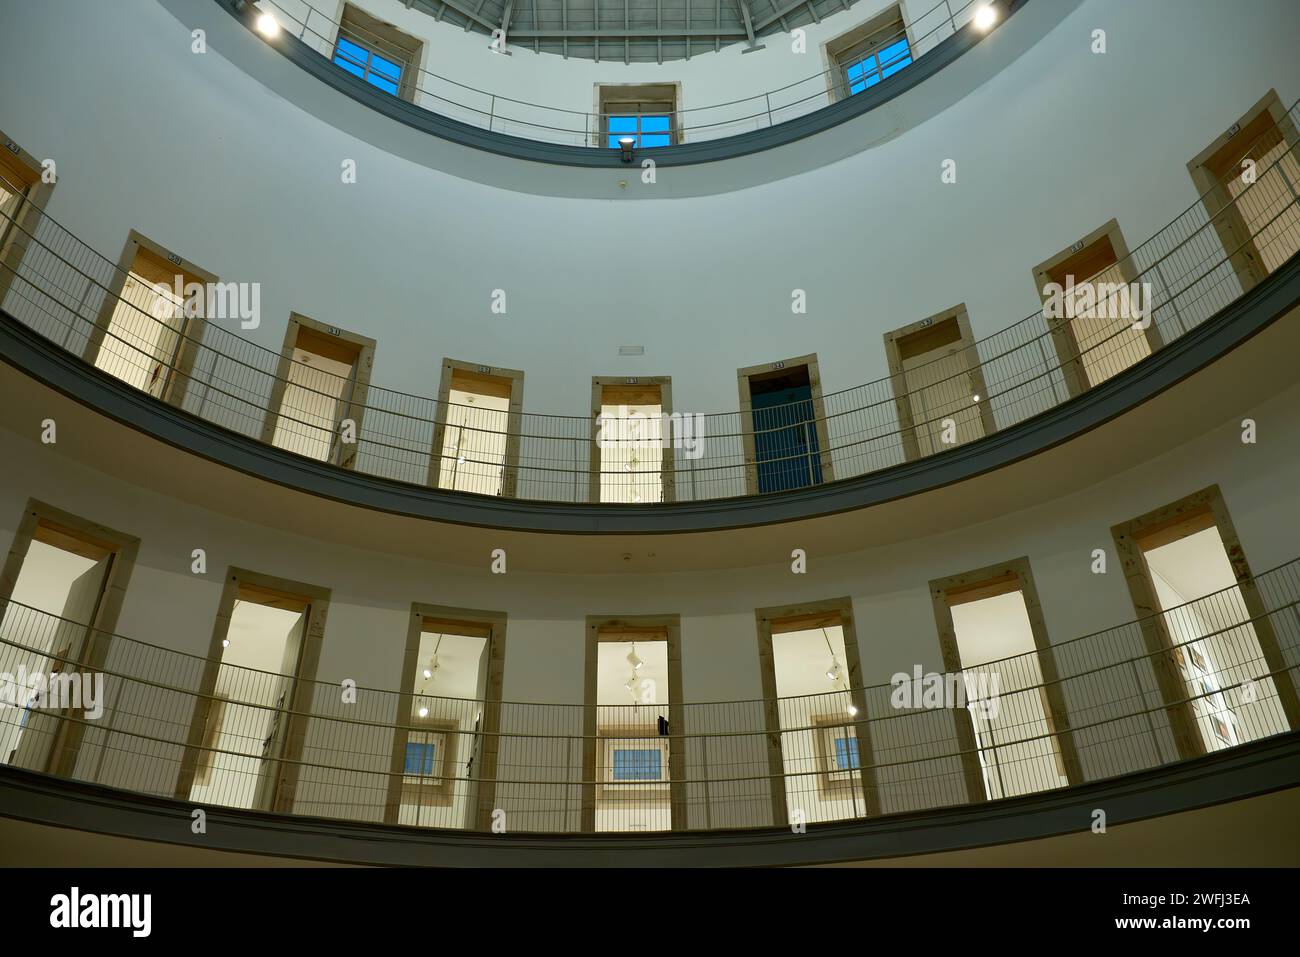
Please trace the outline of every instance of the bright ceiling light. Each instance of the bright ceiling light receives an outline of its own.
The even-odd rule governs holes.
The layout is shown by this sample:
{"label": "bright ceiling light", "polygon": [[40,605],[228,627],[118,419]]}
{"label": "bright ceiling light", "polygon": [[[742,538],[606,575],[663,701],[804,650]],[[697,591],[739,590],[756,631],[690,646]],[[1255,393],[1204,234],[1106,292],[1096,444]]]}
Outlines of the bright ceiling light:
{"label": "bright ceiling light", "polygon": [[432,671],[426,667],[423,671],[423,678],[428,679],[432,677]]}
{"label": "bright ceiling light", "polygon": [[847,712],[851,717],[855,717],[858,713],[858,709],[855,704],[850,703],[847,708]]}
{"label": "bright ceiling light", "polygon": [[973,401],[977,403],[981,400],[981,396],[977,393],[972,396]]}
{"label": "bright ceiling light", "polygon": [[229,639],[225,638],[224,640],[223,638],[222,644],[223,648],[228,647],[230,643]]}
{"label": "bright ceiling light", "polygon": [[420,718],[424,718],[428,716],[429,710],[427,707],[423,706],[418,709],[418,715]]}
{"label": "bright ceiling light", "polygon": [[632,649],[626,659],[633,669],[634,672],[639,670],[644,666],[644,661],[637,655],[634,644]]}
{"label": "bright ceiling light", "polygon": [[987,4],[978,8],[974,15],[974,23],[977,29],[981,31],[987,31],[997,22],[998,16],[997,10],[992,6]]}
{"label": "bright ceiling light", "polygon": [[275,38],[280,33],[280,25],[276,17],[272,14],[268,12],[263,12],[259,16],[256,22],[256,27],[259,32],[269,39]]}
{"label": "bright ceiling light", "polygon": [[830,669],[827,670],[826,675],[827,679],[831,681],[836,681],[840,677],[841,671],[841,666],[836,659],[833,658]]}

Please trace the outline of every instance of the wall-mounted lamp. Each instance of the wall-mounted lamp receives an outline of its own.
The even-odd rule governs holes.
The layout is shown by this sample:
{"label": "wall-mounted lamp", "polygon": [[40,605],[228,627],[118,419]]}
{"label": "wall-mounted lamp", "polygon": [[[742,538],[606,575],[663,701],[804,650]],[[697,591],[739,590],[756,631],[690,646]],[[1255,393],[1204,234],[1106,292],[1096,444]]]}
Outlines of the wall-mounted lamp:
{"label": "wall-mounted lamp", "polygon": [[277,18],[272,14],[268,12],[263,12],[258,17],[256,21],[256,28],[262,35],[268,39],[274,39],[280,33],[280,25]]}
{"label": "wall-mounted lamp", "polygon": [[619,144],[621,160],[625,163],[631,163],[633,156],[633,148],[635,144],[635,137],[621,137],[618,142]]}

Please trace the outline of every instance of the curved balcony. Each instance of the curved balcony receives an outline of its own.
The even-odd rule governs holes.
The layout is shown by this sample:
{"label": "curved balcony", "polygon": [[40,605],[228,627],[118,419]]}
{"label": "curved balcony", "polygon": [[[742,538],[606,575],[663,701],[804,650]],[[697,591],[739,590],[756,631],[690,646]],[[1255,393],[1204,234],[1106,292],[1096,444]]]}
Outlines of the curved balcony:
{"label": "curved balcony", "polygon": [[[96,630],[13,602],[4,609],[0,673],[103,676],[99,705],[35,698],[0,711],[0,740],[8,767],[0,771],[0,807],[9,817],[183,843],[196,805],[226,823],[216,847],[386,863],[596,863],[633,850],[654,863],[806,863],[891,856],[1085,831],[1101,795],[1115,824],[1300,785],[1294,735],[1283,712],[1300,676],[1300,559],[1183,606],[1034,652],[922,679],[968,692],[904,700],[915,676],[895,676],[892,683],[797,697],[689,704],[578,705],[442,698],[302,678],[234,666]],[[650,749],[664,756],[656,774],[620,774],[610,743]],[[1279,666],[1245,650],[1270,631],[1285,662]],[[1212,644],[1212,673],[1194,680],[1178,670]],[[1199,727],[1205,743],[1188,759],[1176,728]],[[412,761],[410,746],[424,747],[437,736],[439,761]],[[1148,650],[1153,629],[1173,638],[1159,653]],[[1164,697],[1171,674],[1182,697]]]}
{"label": "curved balcony", "polygon": [[[1206,198],[1081,286],[1109,290],[1086,317],[1047,318],[1043,311],[909,371],[925,383],[908,391],[902,375],[759,410],[688,415],[678,421],[485,410],[389,389],[326,371],[241,338],[228,321],[198,311],[157,315],[157,300],[142,286],[128,293],[127,271],[86,245],[53,219],[0,209],[17,242],[0,264],[5,320],[0,326],[0,351],[17,367],[119,420],[251,474],[355,504],[464,524],[548,531],[664,531],[741,527],[843,511],[945,485],[1031,455],[1090,429],[1169,387],[1247,339],[1300,302],[1300,203],[1282,166],[1293,162],[1297,144],[1289,139],[1249,185],[1234,184],[1233,204],[1250,204],[1249,236],[1220,229],[1229,209]],[[1103,307],[1139,285],[1144,291],[1149,327],[1141,333],[1128,313]],[[637,455],[648,449],[652,465],[638,464]],[[109,317],[119,312],[129,320],[110,326]]]}
{"label": "curved balcony", "polygon": [[[312,6],[288,0],[262,0],[255,6],[242,0],[216,0],[255,33],[263,13],[274,16],[280,28],[265,39],[301,67],[341,92],[403,123],[462,144],[521,158],[576,166],[605,167],[622,165],[618,151],[603,146],[606,114],[552,106],[473,87],[430,70],[415,67],[412,88],[403,99],[377,89],[332,63],[339,37],[369,45],[373,38],[361,27],[343,24]],[[942,0],[908,20],[896,38],[909,41],[910,66],[851,96],[835,96],[839,68],[823,71],[746,97],[673,111],[674,145],[653,148],[656,163],[667,166],[716,161],[788,143],[829,128],[882,105],[944,68],[977,45],[986,34],[972,23],[978,7],[991,5],[1002,20],[1024,7],[1025,0]],[[753,24],[756,34],[775,25],[780,11]],[[512,40],[528,39],[528,34],[510,33]]]}

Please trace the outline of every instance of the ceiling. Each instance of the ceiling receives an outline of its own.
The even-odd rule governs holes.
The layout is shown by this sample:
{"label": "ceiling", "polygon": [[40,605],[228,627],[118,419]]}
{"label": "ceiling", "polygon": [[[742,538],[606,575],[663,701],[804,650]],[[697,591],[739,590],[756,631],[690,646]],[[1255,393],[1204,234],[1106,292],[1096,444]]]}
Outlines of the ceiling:
{"label": "ceiling", "polygon": [[630,62],[663,62],[719,50],[725,45],[742,42],[752,47],[765,35],[787,31],[849,8],[855,0],[624,0],[404,0],[407,6],[440,20],[491,36],[495,30],[504,28],[508,45],[581,58]]}

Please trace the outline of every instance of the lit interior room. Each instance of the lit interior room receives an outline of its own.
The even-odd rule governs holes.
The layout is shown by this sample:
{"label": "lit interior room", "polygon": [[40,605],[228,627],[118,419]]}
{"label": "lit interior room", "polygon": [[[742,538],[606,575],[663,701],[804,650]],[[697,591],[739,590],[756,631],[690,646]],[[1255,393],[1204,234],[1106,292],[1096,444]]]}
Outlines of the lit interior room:
{"label": "lit interior room", "polygon": [[[987,868],[1044,921],[1237,920],[1254,912],[1173,897],[1136,911],[1140,868],[1181,875],[1157,893],[1261,887],[1300,858],[1300,5],[1291,0],[642,0],[0,0],[0,866],[69,876],[88,895],[115,874],[157,885],[156,918],[201,920],[197,902],[227,893],[227,867],[302,914],[327,904],[407,935],[457,902],[373,880],[378,867],[505,871],[485,896],[529,901],[508,884],[539,868],[588,872],[611,916],[604,870],[690,872],[662,885],[697,911],[715,890],[708,869],[776,877],[802,867],[867,884],[879,911],[923,928],[936,899],[975,922],[989,902],[958,874]],[[71,894],[19,877],[21,893]],[[575,884],[531,881],[540,899]],[[304,875],[271,885],[272,867]]]}

